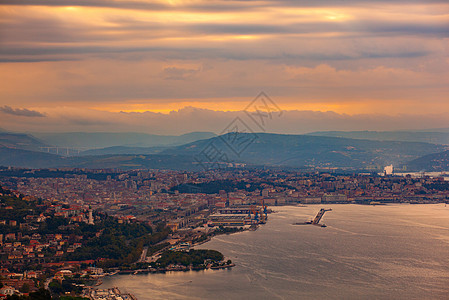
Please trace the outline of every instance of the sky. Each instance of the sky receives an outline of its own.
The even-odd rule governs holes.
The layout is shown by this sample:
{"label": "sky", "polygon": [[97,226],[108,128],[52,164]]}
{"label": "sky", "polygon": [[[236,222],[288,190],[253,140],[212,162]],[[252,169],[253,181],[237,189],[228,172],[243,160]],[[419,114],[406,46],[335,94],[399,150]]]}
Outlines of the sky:
{"label": "sky", "polygon": [[[378,1],[352,0],[269,0],[265,1],[183,0],[159,1],[133,0],[0,0],[0,127],[6,130],[59,132],[64,131],[133,131],[160,134],[180,134],[192,131],[212,131],[218,133],[239,117],[251,130],[286,133],[301,133],[319,130],[391,130],[449,128],[449,4],[447,0],[382,0]],[[261,128],[245,111],[258,111],[257,106],[249,105],[263,91],[279,113]]]}

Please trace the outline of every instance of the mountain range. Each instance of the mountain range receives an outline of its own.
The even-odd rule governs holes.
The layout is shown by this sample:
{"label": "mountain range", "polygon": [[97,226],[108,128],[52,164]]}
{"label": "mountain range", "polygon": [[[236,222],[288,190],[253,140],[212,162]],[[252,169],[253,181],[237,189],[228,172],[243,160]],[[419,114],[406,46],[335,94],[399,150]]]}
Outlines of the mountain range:
{"label": "mountain range", "polygon": [[0,147],[15,149],[29,150],[36,151],[41,151],[43,147],[48,147],[48,144],[31,135],[20,133],[13,133],[5,132],[0,131]]}
{"label": "mountain range", "polygon": [[307,135],[321,136],[336,137],[340,137],[356,139],[363,139],[385,141],[397,141],[420,142],[430,143],[437,144],[449,145],[449,132],[437,132],[402,131],[326,131],[322,132],[312,132]]}
{"label": "mountain range", "polygon": [[403,166],[409,161],[428,154],[440,152],[446,150],[445,146],[418,142],[380,141],[306,135],[294,135],[259,133],[255,134],[249,133],[228,133],[228,134],[210,139],[198,141],[184,145],[164,150],[162,154],[180,154],[206,158],[210,154],[202,155],[203,151],[208,151],[208,148],[218,149],[227,157],[233,161],[256,165],[282,166],[299,167],[331,168],[380,169],[387,165]]}
{"label": "mountain range", "polygon": [[445,151],[443,152],[435,153],[424,156],[416,159],[409,162],[408,165],[411,170],[422,171],[447,171],[449,164],[449,151]]}
{"label": "mountain range", "polygon": [[[81,152],[79,156],[65,156],[41,152],[49,147],[48,138],[44,141],[31,135],[6,133],[0,135],[0,165],[37,168],[59,167],[114,168],[128,169],[147,168],[193,170],[200,170],[203,165],[213,166],[217,161],[221,163],[235,162],[255,166],[306,168],[321,169],[381,170],[385,165],[393,164],[397,168],[404,168],[408,170],[448,170],[449,162],[445,158],[447,146],[439,144],[422,142],[375,140],[317,135],[296,135],[261,133],[229,133],[218,137],[211,133],[194,133],[181,136],[160,136],[153,142],[144,141],[140,144],[156,144],[156,147],[139,147],[120,144],[109,147]],[[111,136],[115,136],[115,143],[135,141],[139,137],[148,138],[152,135],[140,135],[132,133],[127,139],[118,140],[123,134],[112,133]],[[99,134],[81,134],[91,138]],[[108,134],[100,133],[104,138]],[[181,143],[187,139],[188,143]],[[160,145],[161,141],[167,144]]]}
{"label": "mountain range", "polygon": [[68,132],[66,133],[32,133],[30,134],[52,146],[90,149],[112,147],[118,146],[139,147],[146,147],[169,146],[181,145],[201,139],[211,138],[217,135],[211,132],[193,132],[177,136],[167,135],[158,135],[142,133],[128,132],[123,133],[111,132]]}

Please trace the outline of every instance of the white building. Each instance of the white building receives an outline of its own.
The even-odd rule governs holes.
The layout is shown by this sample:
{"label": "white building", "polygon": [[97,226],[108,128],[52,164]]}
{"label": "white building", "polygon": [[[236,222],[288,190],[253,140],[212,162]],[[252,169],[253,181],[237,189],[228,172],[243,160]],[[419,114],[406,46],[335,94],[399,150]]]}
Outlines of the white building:
{"label": "white building", "polygon": [[15,294],[19,294],[21,293],[14,288],[9,286],[4,285],[6,286],[3,286],[0,290],[0,294],[6,295],[9,296]]}
{"label": "white building", "polygon": [[384,175],[392,175],[394,170],[393,165],[388,165],[390,166],[386,166],[384,169]]}

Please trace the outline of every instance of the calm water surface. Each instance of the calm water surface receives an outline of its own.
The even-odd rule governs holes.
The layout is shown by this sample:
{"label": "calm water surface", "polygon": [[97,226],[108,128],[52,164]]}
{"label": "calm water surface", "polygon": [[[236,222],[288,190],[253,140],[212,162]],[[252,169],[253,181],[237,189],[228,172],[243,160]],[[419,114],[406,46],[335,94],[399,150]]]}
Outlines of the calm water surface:
{"label": "calm water surface", "polygon": [[[449,299],[449,208],[443,204],[431,205],[404,205],[378,206],[336,205],[297,207],[274,207],[276,213],[269,215],[268,223],[255,231],[217,237],[198,248],[217,249],[238,265],[230,270],[215,270],[139,275],[118,275],[106,278],[100,288],[116,286],[135,295],[139,300],[150,299],[374,299]],[[321,207],[332,208],[322,220],[329,226],[325,228],[313,226],[292,226],[292,222],[302,222],[315,215]]]}

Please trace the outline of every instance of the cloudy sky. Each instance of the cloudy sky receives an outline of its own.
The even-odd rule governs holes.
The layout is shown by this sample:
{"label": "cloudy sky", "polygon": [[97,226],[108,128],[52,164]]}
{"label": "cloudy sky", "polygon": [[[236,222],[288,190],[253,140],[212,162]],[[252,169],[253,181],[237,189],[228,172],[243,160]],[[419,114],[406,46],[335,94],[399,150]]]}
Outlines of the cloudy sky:
{"label": "cloudy sky", "polygon": [[213,131],[219,133],[234,117],[246,117],[242,110],[263,90],[284,113],[280,117],[272,118],[263,129],[267,131],[297,133],[318,130],[357,130],[420,129],[449,127],[449,4],[447,0],[381,0],[375,1],[357,0],[269,0],[265,1],[187,0],[158,1],[139,0],[0,0],[0,127],[7,130],[24,131],[136,131],[152,133],[177,134],[193,131]]}

